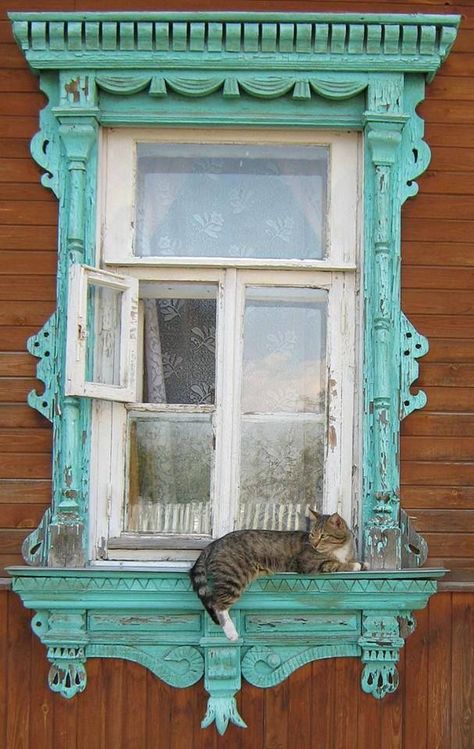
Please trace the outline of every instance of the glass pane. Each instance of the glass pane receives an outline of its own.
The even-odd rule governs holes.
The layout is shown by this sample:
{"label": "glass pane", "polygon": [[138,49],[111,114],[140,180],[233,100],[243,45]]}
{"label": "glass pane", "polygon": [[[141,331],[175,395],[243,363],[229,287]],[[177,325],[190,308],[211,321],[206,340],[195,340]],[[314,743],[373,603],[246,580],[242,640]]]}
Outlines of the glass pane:
{"label": "glass pane", "polygon": [[323,413],[325,406],[325,368],[327,292],[319,289],[270,288],[248,289],[244,323],[243,382],[242,393],[242,409],[244,413],[265,412],[302,412]]}
{"label": "glass pane", "polygon": [[135,254],[139,256],[172,256],[298,259],[319,259],[325,256],[327,197],[328,147],[319,146],[192,144],[154,144],[138,143],[137,230]]}
{"label": "glass pane", "polygon": [[286,418],[276,415],[272,417],[243,417],[242,430],[241,478],[239,515],[237,523],[239,528],[264,528],[278,530],[305,528],[305,515],[308,504],[314,508],[322,506],[324,442],[323,424],[313,419],[303,418]]}
{"label": "glass pane", "polygon": [[130,419],[129,446],[129,486],[128,531],[191,534],[209,534],[211,530],[209,503],[210,499],[211,465],[213,450],[213,433],[210,414],[175,415],[169,415],[160,414],[152,417],[136,417]]}
{"label": "glass pane", "polygon": [[240,498],[237,526],[277,529],[305,528],[306,506],[321,508],[324,474],[326,391],[326,354],[327,291],[315,289],[274,288],[249,288],[247,296],[244,324]]}
{"label": "glass pane", "polygon": [[121,323],[122,291],[96,284],[88,284],[88,328],[87,332],[88,340],[93,342],[88,368],[88,381],[115,386],[121,386],[120,357]]}
{"label": "glass pane", "polygon": [[166,285],[149,283],[143,285],[142,294],[144,301],[144,377],[143,398],[144,402],[179,404],[211,404],[215,403],[216,301],[216,287],[186,284]]}

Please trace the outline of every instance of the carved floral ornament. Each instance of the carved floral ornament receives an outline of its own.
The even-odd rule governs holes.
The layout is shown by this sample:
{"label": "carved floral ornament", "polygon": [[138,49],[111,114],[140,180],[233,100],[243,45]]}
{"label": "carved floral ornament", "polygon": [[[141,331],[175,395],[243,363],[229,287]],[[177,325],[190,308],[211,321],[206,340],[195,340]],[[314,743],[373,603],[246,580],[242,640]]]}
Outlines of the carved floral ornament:
{"label": "carved floral ornament", "polygon": [[[26,539],[23,553],[29,566],[12,568],[13,586],[34,614],[32,628],[48,648],[51,688],[68,698],[85,689],[87,657],[122,657],[141,663],[169,684],[184,688],[204,677],[209,700],[203,727],[214,721],[222,734],[230,721],[244,727],[234,699],[242,677],[263,688],[275,685],[303,664],[322,657],[353,656],[363,659],[362,688],[379,699],[398,687],[396,664],[403,639],[415,627],[411,611],[425,606],[443,571],[416,568],[426,559],[426,545],[400,509],[398,451],[400,420],[425,403],[425,394],[409,389],[418,375],[417,358],[427,352],[427,344],[400,310],[400,214],[403,201],[417,193],[416,177],[426,169],[430,155],[416,107],[456,38],[458,16],[321,14],[170,13],[51,14],[11,14],[15,36],[49,101],[40,115],[40,130],[31,143],[32,155],[45,171],[41,181],[60,199],[57,310],[28,346],[38,360],[38,376],[45,384],[44,393],[30,393],[29,403],[54,423],[53,500],[39,528]],[[98,134],[101,126],[254,125],[357,130],[364,132],[365,167],[363,299],[364,307],[362,534],[370,573],[290,578],[282,575],[256,581],[233,611],[243,637],[231,644],[201,610],[184,572],[128,571],[88,566],[88,482],[90,459],[90,403],[84,398],[63,395],[68,271],[71,263],[94,264]]]}

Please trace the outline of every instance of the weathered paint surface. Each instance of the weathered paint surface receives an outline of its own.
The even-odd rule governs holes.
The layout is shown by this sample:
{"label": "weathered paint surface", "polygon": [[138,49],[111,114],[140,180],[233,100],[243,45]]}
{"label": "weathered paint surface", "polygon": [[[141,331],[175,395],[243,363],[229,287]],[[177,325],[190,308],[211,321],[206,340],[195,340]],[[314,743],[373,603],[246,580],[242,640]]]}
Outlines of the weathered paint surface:
{"label": "weathered paint surface", "polygon": [[[40,374],[46,386],[44,404],[54,425],[54,495],[51,521],[46,517],[40,548],[34,534],[29,543],[28,561],[51,565],[46,578],[38,572],[12,571],[26,605],[39,611],[33,627],[49,647],[52,688],[68,697],[84,688],[86,654],[129,657],[153,669],[158,661],[147,650],[139,657],[119,640],[95,645],[90,642],[89,609],[82,594],[100,578],[64,575],[59,566],[80,567],[87,562],[88,479],[90,407],[86,400],[64,395],[65,328],[68,270],[72,263],[94,263],[97,150],[99,125],[173,124],[196,125],[255,124],[359,129],[365,134],[364,395],[363,527],[366,557],[374,568],[385,570],[378,579],[365,574],[346,591],[342,580],[326,582],[314,602],[310,594],[317,583],[309,581],[307,589],[283,580],[258,584],[247,596],[258,598],[258,606],[292,612],[313,603],[317,610],[358,610],[362,623],[347,651],[330,643],[331,624],[324,642],[308,649],[304,642],[308,625],[295,623],[295,653],[279,635],[271,649],[282,647],[282,653],[256,652],[246,660],[245,675],[250,682],[257,663],[282,675],[315,658],[359,653],[364,661],[363,688],[379,698],[397,687],[396,663],[402,642],[397,616],[408,619],[412,610],[424,606],[436,586],[427,570],[422,587],[416,572],[395,579],[389,571],[402,565],[402,530],[399,515],[398,441],[400,417],[424,401],[421,393],[412,401],[409,392],[421,348],[407,349],[406,338],[415,335],[400,311],[400,209],[405,199],[416,192],[415,178],[427,165],[430,152],[423,140],[423,124],[414,109],[423,96],[425,76],[432,78],[455,39],[458,19],[450,16],[291,16],[200,14],[193,16],[113,14],[81,16],[31,14],[12,16],[15,34],[31,66],[41,72],[41,87],[50,100],[41,117],[41,130],[32,143],[33,156],[49,172],[42,180],[60,200],[57,324],[55,328],[54,366],[44,364],[47,352],[40,348]],[[193,634],[175,660],[192,664],[191,673],[198,674],[202,647],[210,701],[204,725],[214,720],[222,732],[230,720],[242,726],[234,701],[240,685],[240,642],[232,647],[205,619],[202,639]],[[53,602],[60,582],[72,608],[80,590],[82,610],[63,614]],[[160,576],[153,572],[142,575],[129,616],[138,614],[141,590],[152,589]],[[116,591],[117,575],[110,571],[101,590]],[[169,573],[166,585],[185,590],[179,574]],[[253,645],[250,633],[245,634],[244,647]],[[169,609],[172,596],[160,600]],[[174,684],[165,668],[163,679]],[[47,592],[36,600],[40,588]]]}

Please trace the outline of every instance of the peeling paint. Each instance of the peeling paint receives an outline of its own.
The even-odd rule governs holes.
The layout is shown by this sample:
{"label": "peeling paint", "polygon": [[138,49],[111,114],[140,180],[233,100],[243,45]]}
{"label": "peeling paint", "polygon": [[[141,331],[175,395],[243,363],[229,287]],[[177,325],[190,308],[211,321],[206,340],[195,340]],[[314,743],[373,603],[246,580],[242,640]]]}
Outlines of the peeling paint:
{"label": "peeling paint", "polygon": [[71,95],[74,103],[78,103],[80,100],[79,79],[72,79],[69,84],[65,84],[65,90],[66,94]]}

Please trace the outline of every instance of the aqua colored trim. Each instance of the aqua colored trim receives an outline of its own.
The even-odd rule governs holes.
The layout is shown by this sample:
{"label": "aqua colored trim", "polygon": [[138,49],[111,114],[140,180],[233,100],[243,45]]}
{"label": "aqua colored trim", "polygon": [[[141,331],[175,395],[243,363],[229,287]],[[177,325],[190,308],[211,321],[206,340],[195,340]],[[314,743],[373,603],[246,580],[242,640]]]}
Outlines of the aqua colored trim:
{"label": "aqua colored trim", "polygon": [[[276,683],[302,664],[321,657],[360,656],[364,664],[361,687],[379,699],[398,686],[396,664],[403,637],[413,629],[412,611],[425,606],[442,572],[430,570],[399,571],[402,564],[421,565],[426,557],[426,544],[410,526],[399,505],[399,421],[426,402],[425,393],[410,391],[427,345],[400,310],[401,205],[418,191],[416,179],[429,164],[430,151],[423,139],[424,125],[415,108],[455,40],[459,17],[444,15],[270,14],[246,13],[13,13],[11,17],[16,38],[49,101],[40,114],[40,132],[32,139],[32,156],[46,172],[41,180],[60,200],[57,312],[28,346],[39,357],[38,374],[45,384],[44,395],[31,394],[28,401],[54,422],[52,507],[24,545],[25,560],[37,568],[11,568],[15,589],[34,611],[33,628],[48,648],[51,688],[68,698],[85,688],[87,657],[121,657],[137,660],[173,686],[186,686],[203,676],[210,698],[203,726],[214,722],[221,733],[230,721],[243,726],[234,701],[242,677],[264,688]],[[95,264],[95,207],[97,203],[97,142],[100,126],[146,126],[341,128],[361,130],[364,140],[364,267],[362,531],[365,557],[374,572],[359,574],[309,577],[278,576],[256,580],[233,611],[242,639],[231,644],[202,612],[184,573],[131,572],[86,567],[92,556],[87,546],[89,509],[90,405],[87,399],[63,396],[68,270],[71,263]],[[51,350],[44,345],[46,332],[54,341]]]}
{"label": "aqua colored trim", "polygon": [[362,688],[380,699],[398,684],[397,662],[404,639],[416,627],[411,611],[425,606],[444,570],[416,570],[401,572],[344,573],[314,576],[279,575],[255,581],[232,610],[242,638],[231,644],[205,613],[192,590],[186,573],[87,568],[79,570],[16,567],[9,570],[13,578],[13,588],[21,597],[25,606],[37,612],[32,621],[32,628],[46,646],[50,663],[49,683],[52,689],[68,699],[86,687],[86,661],[92,657],[120,657],[143,665],[168,684],[182,688],[197,683],[204,675],[209,701],[203,727],[214,721],[219,732],[224,733],[230,721],[245,728],[245,717],[238,714],[235,698],[243,676],[249,683],[262,688],[272,687],[284,680],[297,669],[312,661],[334,657],[360,657],[364,665],[361,677]]}

